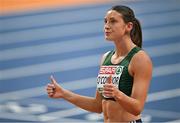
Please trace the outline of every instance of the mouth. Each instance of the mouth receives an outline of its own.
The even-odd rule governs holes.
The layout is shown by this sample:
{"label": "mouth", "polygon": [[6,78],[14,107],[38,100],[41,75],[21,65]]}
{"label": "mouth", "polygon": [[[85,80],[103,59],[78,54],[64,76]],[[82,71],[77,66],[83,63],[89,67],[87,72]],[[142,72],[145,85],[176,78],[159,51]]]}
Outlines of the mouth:
{"label": "mouth", "polygon": [[105,35],[108,36],[112,33],[110,32],[105,32]]}

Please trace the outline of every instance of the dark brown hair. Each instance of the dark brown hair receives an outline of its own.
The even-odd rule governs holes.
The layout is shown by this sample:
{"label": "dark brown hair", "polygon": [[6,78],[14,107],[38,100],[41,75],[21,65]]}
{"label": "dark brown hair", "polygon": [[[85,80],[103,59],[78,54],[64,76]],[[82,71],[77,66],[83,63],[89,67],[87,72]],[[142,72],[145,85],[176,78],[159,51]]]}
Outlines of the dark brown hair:
{"label": "dark brown hair", "polygon": [[133,23],[133,27],[130,33],[131,41],[132,39],[133,43],[135,43],[138,47],[142,47],[142,31],[140,23],[136,18],[132,9],[126,6],[120,5],[116,6],[114,6],[109,10],[114,10],[121,14],[125,23],[131,22]]}

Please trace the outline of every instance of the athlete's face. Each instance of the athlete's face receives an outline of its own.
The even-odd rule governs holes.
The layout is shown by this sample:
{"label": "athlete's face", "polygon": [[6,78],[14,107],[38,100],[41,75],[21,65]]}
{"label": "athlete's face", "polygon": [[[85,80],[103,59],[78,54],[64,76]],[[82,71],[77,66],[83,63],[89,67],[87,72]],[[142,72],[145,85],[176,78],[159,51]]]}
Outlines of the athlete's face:
{"label": "athlete's face", "polygon": [[126,33],[126,32],[131,30],[129,30],[129,26],[128,25],[130,24],[126,24],[123,19],[121,14],[114,10],[109,10],[111,11],[108,11],[105,17],[104,22],[104,31],[106,40],[111,40],[113,41],[121,39]]}

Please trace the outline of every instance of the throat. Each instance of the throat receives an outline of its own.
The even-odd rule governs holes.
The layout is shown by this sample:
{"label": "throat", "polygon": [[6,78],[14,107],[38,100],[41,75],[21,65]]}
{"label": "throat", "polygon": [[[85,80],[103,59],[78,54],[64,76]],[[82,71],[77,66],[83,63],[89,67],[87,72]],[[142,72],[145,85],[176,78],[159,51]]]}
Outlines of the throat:
{"label": "throat", "polygon": [[113,55],[111,58],[111,63],[114,64],[119,64],[125,57],[126,56],[121,56],[117,57]]}
{"label": "throat", "polygon": [[[134,47],[127,49],[129,50],[123,50],[125,51],[121,52],[117,50],[114,52],[111,58],[111,63],[114,64],[118,64],[124,60],[132,50],[135,46]],[[122,50],[121,49],[121,51],[122,51]]]}

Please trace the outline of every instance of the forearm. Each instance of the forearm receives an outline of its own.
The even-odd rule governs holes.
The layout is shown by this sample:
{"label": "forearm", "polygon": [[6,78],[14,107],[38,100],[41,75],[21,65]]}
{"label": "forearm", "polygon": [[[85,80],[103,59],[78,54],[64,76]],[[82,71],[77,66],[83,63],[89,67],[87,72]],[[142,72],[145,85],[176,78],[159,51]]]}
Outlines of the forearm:
{"label": "forearm", "polygon": [[143,106],[140,102],[139,100],[138,102],[138,100],[128,96],[121,92],[115,97],[115,98],[118,103],[128,112],[134,115],[139,115],[141,112],[143,108]]}
{"label": "forearm", "polygon": [[91,97],[83,96],[79,95],[67,90],[64,91],[64,96],[63,98],[69,102],[85,110],[92,112],[101,113],[102,111],[102,109],[101,102],[98,102],[95,98]]}

